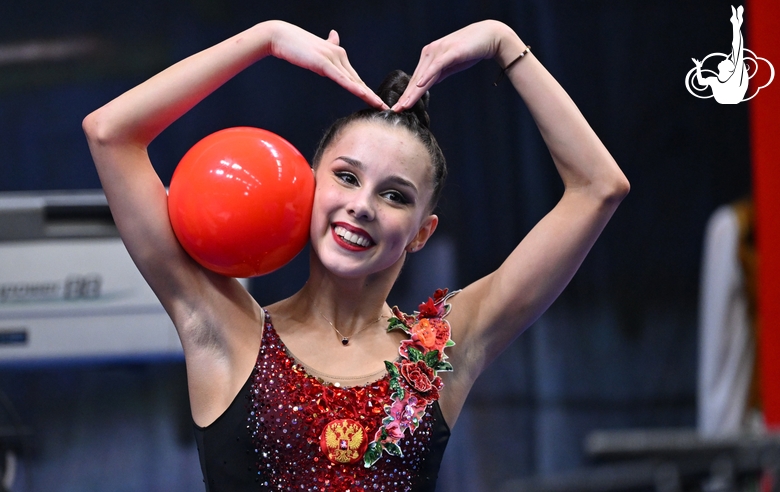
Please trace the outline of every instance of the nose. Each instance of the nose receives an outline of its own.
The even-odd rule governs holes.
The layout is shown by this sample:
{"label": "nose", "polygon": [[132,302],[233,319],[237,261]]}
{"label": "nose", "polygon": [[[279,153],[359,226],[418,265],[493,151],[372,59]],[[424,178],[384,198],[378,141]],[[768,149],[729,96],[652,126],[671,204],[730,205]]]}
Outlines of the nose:
{"label": "nose", "polygon": [[372,197],[367,193],[360,192],[353,194],[350,201],[347,205],[347,212],[353,217],[358,220],[365,221],[373,221],[376,214],[374,203]]}

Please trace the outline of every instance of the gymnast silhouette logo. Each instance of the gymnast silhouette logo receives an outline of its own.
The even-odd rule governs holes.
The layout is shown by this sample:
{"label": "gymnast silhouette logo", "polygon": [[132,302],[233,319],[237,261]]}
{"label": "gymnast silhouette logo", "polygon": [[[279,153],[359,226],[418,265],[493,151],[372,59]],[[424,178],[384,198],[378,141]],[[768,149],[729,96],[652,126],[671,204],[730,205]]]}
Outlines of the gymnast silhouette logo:
{"label": "gymnast silhouette logo", "polygon": [[[732,6],[732,15],[730,19],[732,26],[732,52],[728,55],[721,53],[713,53],[707,56],[701,61],[692,58],[695,65],[686,75],[685,82],[687,90],[696,97],[704,99],[714,97],[716,102],[723,104],[735,104],[752,99],[762,89],[770,84],[774,77],[774,68],[770,62],[745,47],[741,31],[744,10],[742,5],[736,9]],[[759,71],[759,61],[764,61],[769,70],[768,81],[762,85],[758,86],[751,95],[745,97],[748,90],[748,83]],[[717,66],[718,72],[703,67],[706,61],[711,58],[715,60],[722,59]],[[711,89],[711,94],[701,95],[709,92],[707,88]]]}

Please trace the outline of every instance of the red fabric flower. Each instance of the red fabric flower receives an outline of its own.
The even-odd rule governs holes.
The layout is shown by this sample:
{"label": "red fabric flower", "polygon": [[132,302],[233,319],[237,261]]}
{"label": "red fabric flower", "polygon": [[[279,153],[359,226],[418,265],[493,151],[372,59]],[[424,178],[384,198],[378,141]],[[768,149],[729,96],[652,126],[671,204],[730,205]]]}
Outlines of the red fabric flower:
{"label": "red fabric flower", "polygon": [[411,327],[412,340],[416,342],[421,346],[425,348],[424,352],[437,350],[441,353],[450,337],[450,324],[443,320],[434,318],[424,318]]}
{"label": "red fabric flower", "polygon": [[448,293],[448,289],[437,289],[432,298],[430,298],[425,302],[419,305],[418,310],[418,318],[440,318],[445,315],[446,307],[443,301],[446,299]]}
{"label": "red fabric flower", "polygon": [[401,321],[402,324],[408,328],[410,328],[414,322],[415,318],[404,313],[395,305],[392,309],[393,314],[397,319]]}
{"label": "red fabric flower", "polygon": [[426,350],[418,340],[413,337],[408,340],[404,340],[400,343],[399,350],[399,354],[405,359],[409,359],[409,347],[413,347],[421,352],[425,352]]}
{"label": "red fabric flower", "polygon": [[438,304],[441,301],[446,297],[449,291],[449,289],[444,288],[446,289],[437,289],[434,293],[433,298],[434,302]]}
{"label": "red fabric flower", "polygon": [[404,379],[407,386],[412,390],[418,394],[418,398],[431,402],[439,399],[439,390],[444,386],[441,378],[435,375],[435,371],[423,361],[411,362],[395,363],[398,368],[401,375]]}
{"label": "red fabric flower", "polygon": [[[387,442],[396,442],[404,437],[404,433],[408,425],[402,427],[400,420],[394,420],[384,426],[384,427],[387,432],[387,439],[384,440]],[[379,440],[379,436],[375,436],[375,440]],[[379,432],[377,433],[381,434],[381,430],[376,432]]]}
{"label": "red fabric flower", "polygon": [[443,313],[443,306],[437,306],[432,298],[430,298],[424,303],[420,304],[418,308],[419,312],[419,318],[433,318],[440,317]]}
{"label": "red fabric flower", "polygon": [[415,363],[410,363],[400,364],[399,370],[401,374],[411,386],[411,387],[420,392],[425,393],[429,392],[432,387],[431,382],[434,376],[434,371],[423,361],[418,361]]}
{"label": "red fabric flower", "polygon": [[[388,432],[388,439],[398,439],[403,438],[403,433],[408,427],[414,433],[424,415],[430,401],[424,398],[419,398],[413,395],[407,394],[405,398],[400,400],[394,400],[387,413],[391,419],[390,423],[383,425]],[[393,436],[398,435],[398,437]]]}

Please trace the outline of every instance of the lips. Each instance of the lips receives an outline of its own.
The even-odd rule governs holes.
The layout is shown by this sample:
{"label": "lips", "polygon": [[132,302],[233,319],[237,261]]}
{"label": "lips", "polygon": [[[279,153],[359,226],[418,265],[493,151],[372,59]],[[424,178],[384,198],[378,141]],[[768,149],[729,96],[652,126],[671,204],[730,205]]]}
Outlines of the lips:
{"label": "lips", "polygon": [[364,251],[376,244],[369,234],[361,229],[355,227],[345,223],[334,223],[331,229],[334,238],[339,245],[351,251]]}

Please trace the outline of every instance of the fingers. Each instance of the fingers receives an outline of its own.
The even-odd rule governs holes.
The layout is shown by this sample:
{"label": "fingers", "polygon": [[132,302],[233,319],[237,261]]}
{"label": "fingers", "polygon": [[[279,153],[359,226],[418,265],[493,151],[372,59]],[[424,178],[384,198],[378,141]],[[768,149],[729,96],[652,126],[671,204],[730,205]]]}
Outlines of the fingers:
{"label": "fingers", "polygon": [[[324,75],[330,78],[347,90],[363,100],[372,107],[376,107],[382,109],[388,109],[388,107],[363,81],[351,65],[346,54],[345,50],[342,48],[334,51],[335,54],[330,57],[331,65],[325,67]],[[330,30],[327,41],[336,46],[340,46],[340,39],[336,30]]]}
{"label": "fingers", "polygon": [[390,109],[379,96],[374,93],[362,80],[353,76],[347,72],[340,72],[340,75],[332,76],[328,75],[341,86],[355,95],[371,106],[383,110]]}
{"label": "fingers", "polygon": [[435,56],[430,51],[429,47],[425,47],[417,66],[410,79],[405,91],[399,98],[397,102],[392,108],[393,111],[399,112],[411,108],[424,95],[427,90],[439,80],[439,72],[433,66]]}
{"label": "fingers", "polygon": [[385,110],[389,107],[382,101],[380,97],[373,92],[363,81],[351,65],[345,54],[342,60],[340,60],[342,68],[350,81],[359,89],[359,93],[354,93],[371,106]]}
{"label": "fingers", "polygon": [[337,31],[333,30],[331,30],[327,39],[327,41],[328,41],[337,46],[341,45],[340,44],[340,40]]}
{"label": "fingers", "polygon": [[410,83],[407,87],[405,91],[391,109],[396,112],[400,112],[413,107],[420,98],[424,96],[425,92],[428,90],[426,86],[420,87],[415,84]]}
{"label": "fingers", "polygon": [[[442,81],[453,74],[468,68],[484,58],[493,56],[489,48],[490,43],[482,31],[482,27],[477,26],[476,28],[468,27],[435,41],[423,48],[420,59],[406,89],[392,109],[396,111],[402,111],[410,108],[434,85]],[[474,29],[481,32],[470,32]]]}
{"label": "fingers", "polygon": [[345,52],[341,51],[339,56],[332,62],[333,74],[326,74],[340,85],[360,98],[371,106],[384,110],[389,107],[368,87],[350,64]]}
{"label": "fingers", "polygon": [[293,25],[283,23],[278,26],[278,32],[271,50],[272,55],[318,74],[329,78],[373,107],[388,109],[382,101],[360,78],[349,62],[346,52],[340,45],[340,39],[337,31],[331,30],[326,38],[321,38]]}
{"label": "fingers", "polygon": [[384,104],[379,97],[369,88],[366,85],[353,71],[348,70],[342,65],[338,63],[333,63],[324,67],[323,75],[333,80],[342,87],[355,95],[373,107],[380,107]]}
{"label": "fingers", "polygon": [[433,86],[453,74],[461,71],[473,65],[477,61],[473,60],[466,60],[460,61],[449,52],[446,56],[434,57],[424,55],[415,71],[411,77],[406,89],[392,109],[397,112],[411,108]]}

